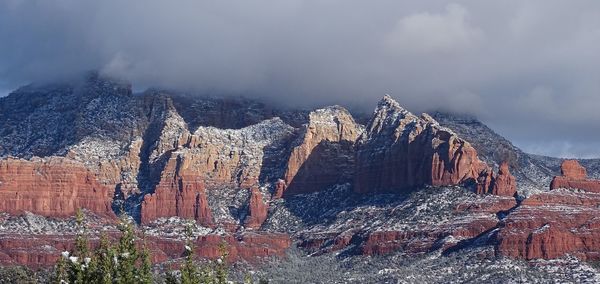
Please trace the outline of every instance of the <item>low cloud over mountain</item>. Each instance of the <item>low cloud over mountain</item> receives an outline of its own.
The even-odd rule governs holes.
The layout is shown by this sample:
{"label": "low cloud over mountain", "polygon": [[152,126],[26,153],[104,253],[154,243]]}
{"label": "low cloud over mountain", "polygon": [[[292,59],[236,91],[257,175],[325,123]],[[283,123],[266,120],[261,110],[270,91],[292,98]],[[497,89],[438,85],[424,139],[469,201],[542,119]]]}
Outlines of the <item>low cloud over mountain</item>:
{"label": "low cloud over mountain", "polygon": [[600,157],[600,113],[596,110],[600,102],[600,57],[596,54],[600,41],[600,3],[593,1],[503,1],[494,3],[478,1],[377,1],[184,1],[170,2],[150,0],[141,1],[33,1],[7,0],[0,2],[0,92],[4,93],[28,82],[60,80],[91,69],[131,80],[137,88],[156,86],[194,90],[201,93],[236,94],[264,97],[286,103],[305,106],[335,103],[370,108],[386,92],[414,111],[438,109],[476,115],[526,150],[549,155],[588,157]]}

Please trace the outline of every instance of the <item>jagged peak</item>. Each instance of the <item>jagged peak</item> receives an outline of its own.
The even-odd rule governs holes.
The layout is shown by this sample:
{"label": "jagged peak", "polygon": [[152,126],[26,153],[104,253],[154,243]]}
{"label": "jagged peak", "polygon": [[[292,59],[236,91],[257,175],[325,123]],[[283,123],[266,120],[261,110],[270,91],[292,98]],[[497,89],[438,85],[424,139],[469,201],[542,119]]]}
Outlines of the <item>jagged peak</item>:
{"label": "jagged peak", "polygon": [[396,111],[402,113],[410,113],[405,109],[395,100],[389,95],[387,94],[386,93],[378,103],[375,112],[386,110],[391,110]]}
{"label": "jagged peak", "polygon": [[335,124],[336,125],[342,122],[346,122],[352,124],[356,124],[354,119],[348,110],[338,105],[334,105],[314,110],[309,113],[309,119],[308,124],[321,123]]}
{"label": "jagged peak", "polygon": [[377,121],[384,120],[390,122],[396,121],[398,118],[403,119],[407,118],[410,120],[416,120],[419,118],[402,107],[400,104],[389,95],[386,94],[378,103],[376,108],[374,111],[373,116],[371,120],[371,124],[381,124]]}

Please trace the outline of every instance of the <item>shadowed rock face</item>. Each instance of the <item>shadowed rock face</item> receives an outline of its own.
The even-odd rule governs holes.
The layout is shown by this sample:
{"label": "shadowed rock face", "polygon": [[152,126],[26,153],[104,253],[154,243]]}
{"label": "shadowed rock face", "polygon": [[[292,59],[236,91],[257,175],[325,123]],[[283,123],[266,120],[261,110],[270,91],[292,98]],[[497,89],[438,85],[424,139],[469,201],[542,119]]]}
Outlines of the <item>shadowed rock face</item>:
{"label": "shadowed rock face", "polygon": [[455,185],[470,182],[476,182],[482,172],[487,169],[487,165],[478,159],[476,150],[467,142],[461,139],[449,129],[441,127],[436,121],[426,114],[418,117],[400,107],[396,101],[386,96],[378,105],[365,131],[358,140],[354,184],[355,191],[360,193],[393,191],[398,192],[405,192],[424,185],[440,186],[445,185]]}
{"label": "shadowed rock face", "polygon": [[54,157],[47,159],[34,159],[30,161],[15,159],[0,160],[0,212],[6,212],[12,214],[20,214],[26,211],[50,217],[64,217],[73,216],[79,208],[85,208],[97,214],[109,217],[115,217],[111,207],[113,195],[113,190],[99,183],[93,174],[81,164],[64,158]]}
{"label": "shadowed rock face", "polygon": [[341,184],[350,181],[354,168],[354,143],[362,130],[346,109],[335,106],[310,112],[308,123],[302,127],[301,136],[298,140],[298,145],[293,148],[286,166],[286,171],[283,179],[286,183],[284,195],[288,195],[318,191],[336,184]]}
{"label": "shadowed rock face", "polygon": [[214,225],[212,216],[207,199],[203,179],[184,166],[181,159],[175,155],[167,164],[160,182],[157,187],[155,194],[146,195],[142,203],[141,216],[142,223],[148,223],[158,218],[176,216],[188,219],[193,219],[204,226],[210,227]]}
{"label": "shadowed rock face", "polygon": [[567,160],[562,163],[561,169],[562,176],[556,176],[552,181],[550,187],[551,190],[559,188],[565,188],[578,189],[590,192],[600,193],[600,180],[595,180],[587,179],[587,172],[585,168],[579,164],[579,162],[575,160]]}

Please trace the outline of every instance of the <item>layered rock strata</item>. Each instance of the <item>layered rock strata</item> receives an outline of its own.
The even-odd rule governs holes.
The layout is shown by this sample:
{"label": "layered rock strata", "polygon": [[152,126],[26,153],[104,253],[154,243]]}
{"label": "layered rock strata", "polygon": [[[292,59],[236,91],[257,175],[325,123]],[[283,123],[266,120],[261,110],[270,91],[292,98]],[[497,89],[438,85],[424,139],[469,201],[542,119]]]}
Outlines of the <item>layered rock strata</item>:
{"label": "layered rock strata", "polygon": [[50,217],[63,217],[72,216],[80,209],[87,209],[97,214],[109,217],[115,217],[111,207],[114,191],[98,182],[94,174],[88,170],[80,163],[59,157],[53,157],[46,159],[39,159],[25,160],[8,158],[0,161],[0,211],[12,214],[20,214],[26,211]]}
{"label": "layered rock strata", "polygon": [[591,192],[600,193],[600,180],[592,180],[587,178],[587,172],[585,168],[579,164],[579,162],[575,160],[567,160],[562,163],[561,168],[562,176],[555,176],[552,181],[550,185],[551,190],[559,188],[564,188],[577,189],[586,191]]}
{"label": "layered rock strata", "polygon": [[496,245],[498,253],[505,256],[528,259],[550,259],[562,257],[568,254],[573,255],[585,260],[600,260],[600,218],[600,194],[584,192],[579,192],[563,189],[557,189],[533,195],[526,199],[502,221],[496,240]]}
{"label": "layered rock strata", "polygon": [[188,219],[193,219],[205,226],[210,227],[214,225],[213,218],[208,203],[203,180],[203,177],[198,175],[186,165],[185,158],[174,154],[172,158],[168,161],[160,181],[156,188],[156,192],[150,195],[146,195],[142,203],[141,216],[142,223],[148,223],[158,218],[176,216]]}

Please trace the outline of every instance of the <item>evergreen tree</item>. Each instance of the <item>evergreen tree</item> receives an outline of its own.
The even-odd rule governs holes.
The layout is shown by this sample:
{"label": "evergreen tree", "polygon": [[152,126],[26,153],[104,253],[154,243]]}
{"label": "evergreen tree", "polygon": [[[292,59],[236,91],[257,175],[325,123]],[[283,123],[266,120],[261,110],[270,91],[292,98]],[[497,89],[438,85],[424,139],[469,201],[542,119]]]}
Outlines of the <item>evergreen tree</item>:
{"label": "evergreen tree", "polygon": [[139,279],[139,283],[145,284],[149,284],[152,283],[152,264],[150,258],[150,252],[146,245],[145,239],[144,238],[143,245],[140,256],[141,262],[141,263],[140,267],[138,271]]}
{"label": "evergreen tree", "polygon": [[193,235],[192,224],[187,224],[185,231],[186,236],[185,257],[185,261],[181,268],[181,284],[192,284],[201,283],[200,275],[198,269],[194,263],[194,250]]}
{"label": "evergreen tree", "polygon": [[[122,215],[118,228],[122,232],[117,245],[112,245],[107,234],[103,232],[98,246],[91,252],[84,214],[79,210],[76,217],[78,231],[73,252],[63,252],[57,262],[52,282],[58,284],[70,283],[77,284],[83,283],[102,284],[127,284],[136,283],[149,284],[153,282],[151,255],[143,236],[141,240],[142,246],[138,250],[134,225],[125,215]],[[215,261],[199,267],[194,260],[195,253],[193,229],[193,224],[189,224],[186,228],[185,233],[186,237],[185,258],[180,268],[179,278],[173,271],[166,272],[166,284],[228,284],[228,270],[227,265],[228,251],[224,242],[219,247],[220,257]],[[252,278],[246,278],[246,283],[252,283]]]}
{"label": "evergreen tree", "polygon": [[68,279],[67,264],[66,260],[68,257],[68,252],[63,252],[59,258],[55,267],[54,276],[52,282],[56,284],[61,284],[68,283],[69,277]]}
{"label": "evergreen tree", "polygon": [[115,273],[115,253],[114,249],[110,246],[110,242],[106,233],[102,233],[99,245],[95,252],[96,262],[97,260],[97,266],[94,277],[98,283],[103,284],[109,284],[113,283],[113,276]]}
{"label": "evergreen tree", "polygon": [[77,234],[75,248],[73,254],[70,258],[70,279],[69,283],[89,283],[92,277],[89,267],[91,263],[91,259],[89,253],[89,241],[86,222],[85,221],[85,216],[82,210],[79,208],[76,214]]}
{"label": "evergreen tree", "polygon": [[122,234],[117,247],[117,253],[116,257],[117,261],[116,274],[116,283],[122,284],[137,283],[136,274],[136,268],[135,266],[138,258],[138,254],[135,242],[135,235],[133,226],[124,213],[121,216],[121,221],[119,225],[119,229]]}
{"label": "evergreen tree", "polygon": [[219,250],[220,256],[217,260],[216,269],[215,268],[216,276],[216,283],[221,284],[226,284],[227,282],[228,275],[227,262],[228,255],[229,255],[226,244],[227,243],[223,242],[219,245]]}
{"label": "evergreen tree", "polygon": [[166,273],[165,284],[179,284],[179,283],[175,274],[173,271],[169,271],[167,272]]}

